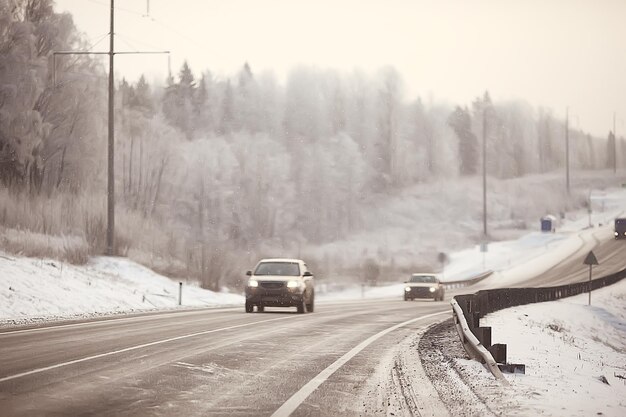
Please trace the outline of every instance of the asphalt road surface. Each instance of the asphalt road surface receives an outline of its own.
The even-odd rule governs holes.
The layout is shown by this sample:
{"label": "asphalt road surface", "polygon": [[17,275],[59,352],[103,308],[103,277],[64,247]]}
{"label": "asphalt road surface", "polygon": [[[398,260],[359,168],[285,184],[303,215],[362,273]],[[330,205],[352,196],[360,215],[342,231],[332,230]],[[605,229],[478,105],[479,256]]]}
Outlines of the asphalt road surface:
{"label": "asphalt road surface", "polygon": [[282,415],[309,416],[359,415],[371,399],[367,398],[366,387],[381,358],[409,334],[452,315],[449,303],[428,301],[403,302],[399,295],[396,300],[356,301],[338,303],[318,304],[315,313],[300,315],[290,310],[275,309],[265,313],[244,314],[243,308],[178,312],[123,318],[0,333],[0,414],[8,416],[35,415],[58,416],[237,416]]}
{"label": "asphalt road surface", "polygon": [[583,263],[590,250],[585,244],[589,243],[593,245],[593,252],[600,264],[592,267],[592,278],[598,278],[622,270],[626,267],[626,240],[615,240],[613,236],[613,229],[606,227],[597,230],[581,239],[581,247],[564,261],[539,276],[531,278],[515,286],[517,287],[552,286],[588,281],[589,277],[589,266]]}
{"label": "asphalt road surface", "polygon": [[[352,301],[337,303],[318,303],[315,313],[300,315],[293,309],[270,309],[265,313],[244,314],[243,307],[232,309],[181,311],[119,318],[30,329],[5,329],[0,332],[0,416],[196,416],[313,416],[364,415],[377,408],[371,394],[380,362],[409,336],[451,316],[449,301],[454,292],[448,291],[444,302],[423,301],[403,302],[399,293],[397,299]],[[580,281],[588,278],[588,268],[581,263],[587,253],[581,242],[581,249],[561,264],[517,286],[546,286]],[[591,235],[600,264],[595,270],[594,277],[626,268],[626,242],[613,240],[605,229]],[[454,291],[463,293],[476,291],[470,287]]]}

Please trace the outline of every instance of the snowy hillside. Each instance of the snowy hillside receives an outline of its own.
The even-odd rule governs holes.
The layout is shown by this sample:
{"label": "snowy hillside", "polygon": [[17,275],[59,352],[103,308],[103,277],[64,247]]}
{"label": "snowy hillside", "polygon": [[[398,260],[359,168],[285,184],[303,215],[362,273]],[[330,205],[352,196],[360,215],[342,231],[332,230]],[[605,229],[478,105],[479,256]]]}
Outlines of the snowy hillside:
{"label": "snowy hillside", "polygon": [[[138,311],[145,310],[178,308],[178,283],[127,259],[102,257],[94,258],[86,266],[76,266],[54,260],[39,259],[0,254],[0,322],[25,322],[36,319]],[[511,283],[552,266],[580,247],[580,233],[589,233],[587,213],[568,213],[568,219],[559,226],[564,232],[554,233],[532,232],[516,240],[489,243],[486,254],[477,246],[452,253],[443,275],[445,281],[468,279],[485,270],[493,270],[498,283]],[[400,278],[396,284],[368,287],[325,277],[317,281],[318,300],[401,297],[403,284]],[[225,292],[218,293],[202,289],[193,284],[183,283],[182,307],[196,307],[243,306],[243,295]],[[594,231],[603,223],[603,229],[609,230],[608,221],[626,210],[626,190],[615,190],[596,195],[596,204],[603,206],[603,211],[593,215]],[[240,265],[242,274],[247,265]]]}
{"label": "snowy hillside", "polygon": [[[56,261],[11,256],[4,254],[0,256],[0,321],[21,323],[44,318],[87,316],[97,314],[131,312],[141,310],[164,309],[177,308],[179,284],[127,259],[102,257],[93,259],[86,266],[76,266]],[[184,284],[182,296],[183,307],[200,306],[206,307],[236,305],[242,305],[244,299],[241,295],[226,293],[217,293],[191,285]]]}

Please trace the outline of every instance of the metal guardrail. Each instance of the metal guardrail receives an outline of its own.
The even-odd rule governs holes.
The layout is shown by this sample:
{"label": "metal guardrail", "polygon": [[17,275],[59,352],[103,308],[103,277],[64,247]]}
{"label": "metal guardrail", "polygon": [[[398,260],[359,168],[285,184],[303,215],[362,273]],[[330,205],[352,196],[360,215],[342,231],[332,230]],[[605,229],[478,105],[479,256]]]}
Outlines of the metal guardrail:
{"label": "metal guardrail", "polygon": [[469,279],[453,281],[442,281],[442,283],[445,287],[447,289],[459,288],[476,284],[478,282],[492,275],[494,271],[490,270],[487,270],[469,278]]}
{"label": "metal guardrail", "polygon": [[[479,319],[490,313],[506,308],[533,303],[557,300],[595,290],[618,282],[626,276],[626,268],[616,273],[589,281],[550,287],[526,288],[508,288],[481,290],[474,294],[456,295],[451,302],[460,338],[465,349],[472,358],[483,361],[498,379],[503,379],[499,368],[495,373],[492,364],[501,364],[506,362],[506,345],[491,345],[491,328],[479,327]],[[494,358],[492,352],[499,353],[498,362]]]}
{"label": "metal guardrail", "polygon": [[505,385],[509,384],[498,367],[497,363],[489,351],[476,337],[471,330],[465,318],[461,308],[454,298],[453,298],[451,302],[453,309],[453,314],[456,328],[462,343],[466,351],[473,359],[481,361],[489,368],[493,375]]}
{"label": "metal guardrail", "polygon": [[457,300],[465,313],[478,313],[480,319],[488,314],[502,309],[526,304],[549,301],[553,301],[595,290],[615,283],[626,277],[626,269],[616,273],[589,281],[550,287],[526,288],[508,288],[483,290],[471,295],[466,295],[456,296]]}

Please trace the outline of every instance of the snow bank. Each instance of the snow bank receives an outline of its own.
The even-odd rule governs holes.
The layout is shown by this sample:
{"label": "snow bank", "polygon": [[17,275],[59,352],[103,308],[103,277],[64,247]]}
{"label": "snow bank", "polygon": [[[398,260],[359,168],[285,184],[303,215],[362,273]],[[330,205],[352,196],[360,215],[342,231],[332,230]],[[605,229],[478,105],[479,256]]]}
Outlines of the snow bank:
{"label": "snow bank", "polygon": [[584,294],[561,300],[511,308],[490,314],[481,320],[481,326],[492,326],[492,343],[507,343],[508,362],[526,364],[526,374],[507,375],[513,390],[510,396],[515,398],[515,404],[508,415],[550,415],[587,416],[591,415],[626,416],[626,279],[620,283],[592,292],[592,306],[587,306],[588,295]]}
{"label": "snow bank", "polygon": [[[173,281],[127,259],[104,257],[95,258],[84,266],[76,266],[52,260],[17,257],[0,254],[0,321],[10,321],[25,322],[43,317],[87,315],[157,309],[178,308],[178,283]],[[241,295],[208,291],[193,285],[185,285],[183,287],[183,307],[196,306],[218,306],[243,305],[243,299]]]}

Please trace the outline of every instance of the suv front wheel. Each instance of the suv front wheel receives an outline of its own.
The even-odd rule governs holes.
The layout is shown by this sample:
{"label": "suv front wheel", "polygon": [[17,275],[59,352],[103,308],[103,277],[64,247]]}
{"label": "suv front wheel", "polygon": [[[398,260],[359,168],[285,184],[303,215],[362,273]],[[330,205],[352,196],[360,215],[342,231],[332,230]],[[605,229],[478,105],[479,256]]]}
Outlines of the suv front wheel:
{"label": "suv front wheel", "polygon": [[302,300],[298,303],[297,308],[297,313],[299,314],[303,314],[307,312],[307,306],[306,306],[304,297],[302,297]]}
{"label": "suv front wheel", "polygon": [[314,293],[311,294],[310,303],[306,304],[306,308],[307,312],[314,312],[314,300],[315,296]]}

